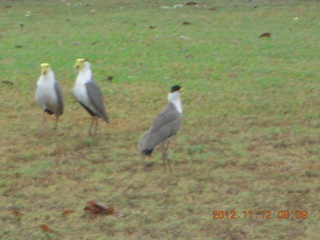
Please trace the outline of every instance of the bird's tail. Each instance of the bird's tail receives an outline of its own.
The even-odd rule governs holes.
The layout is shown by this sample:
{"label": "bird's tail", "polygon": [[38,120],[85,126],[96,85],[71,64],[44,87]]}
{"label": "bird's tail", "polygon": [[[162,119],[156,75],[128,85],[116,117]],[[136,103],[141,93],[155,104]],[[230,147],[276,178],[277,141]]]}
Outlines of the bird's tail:
{"label": "bird's tail", "polygon": [[150,146],[148,146],[149,134],[150,136],[149,130],[141,139],[138,145],[140,150],[142,154],[147,156],[151,156],[152,152],[153,152],[154,148]]}
{"label": "bird's tail", "polygon": [[102,115],[101,118],[108,123],[110,123],[108,115],[106,113]]}
{"label": "bird's tail", "polygon": [[142,154],[147,156],[151,156],[151,155],[153,151],[153,149],[146,149],[141,151]]}

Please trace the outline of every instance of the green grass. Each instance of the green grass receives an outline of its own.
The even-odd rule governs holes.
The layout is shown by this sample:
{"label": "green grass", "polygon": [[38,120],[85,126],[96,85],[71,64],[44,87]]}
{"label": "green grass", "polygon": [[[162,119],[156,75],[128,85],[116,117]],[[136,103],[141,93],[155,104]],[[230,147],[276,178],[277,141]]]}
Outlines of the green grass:
{"label": "green grass", "polygon": [[[221,1],[201,1],[202,6],[171,9],[160,8],[180,3],[166,0],[154,1],[125,0],[121,1],[4,1],[0,3],[0,70],[1,74],[0,159],[0,239],[231,239],[318,239],[319,229],[320,172],[319,155],[320,132],[318,91],[319,87],[319,14],[319,1]],[[160,150],[155,150],[152,159],[142,159],[137,150],[138,140],[149,127],[153,119],[166,103],[166,93],[174,83],[183,86],[184,125],[168,151],[173,167],[173,174],[164,173]],[[95,78],[103,92],[111,124],[100,123],[99,142],[87,137],[90,117],[73,98],[71,91],[76,75],[73,66],[78,57],[89,58]],[[54,121],[48,121],[48,130],[43,137],[38,135],[42,114],[34,99],[35,85],[40,75],[41,62],[49,62],[63,88],[66,106],[57,133],[53,132]],[[87,217],[83,209],[90,199],[115,207],[117,214],[93,219]],[[277,211],[309,211],[308,219],[277,219]],[[236,211],[240,219],[211,219],[213,210]],[[243,219],[243,211],[253,211],[254,217],[267,210],[272,211],[272,219]],[[55,233],[44,233],[38,225],[48,225]],[[61,213],[68,209],[75,210],[72,214],[62,218]],[[271,32],[271,38],[258,38],[263,32]],[[23,213],[21,217],[14,216],[13,209]],[[115,76],[112,82],[107,81],[108,76]],[[118,213],[126,215],[119,218]],[[2,82],[11,81],[12,85]]]}

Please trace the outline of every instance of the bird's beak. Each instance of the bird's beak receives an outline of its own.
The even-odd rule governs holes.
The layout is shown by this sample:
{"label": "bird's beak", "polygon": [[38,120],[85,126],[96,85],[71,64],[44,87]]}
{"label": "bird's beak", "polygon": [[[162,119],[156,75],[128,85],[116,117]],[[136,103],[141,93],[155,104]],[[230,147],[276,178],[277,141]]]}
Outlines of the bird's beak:
{"label": "bird's beak", "polygon": [[39,66],[41,66],[41,71],[43,75],[45,75],[49,72],[48,71],[50,65],[47,63],[43,63]]}
{"label": "bird's beak", "polygon": [[85,59],[78,59],[77,58],[76,63],[74,67],[78,70],[80,70],[78,71],[82,70],[84,62],[85,62]]}
{"label": "bird's beak", "polygon": [[76,70],[81,70],[81,68],[79,64],[77,62],[74,66],[74,68],[78,69]]}
{"label": "bird's beak", "polygon": [[183,88],[179,89],[180,95],[181,93],[180,97],[182,100],[183,92]]}

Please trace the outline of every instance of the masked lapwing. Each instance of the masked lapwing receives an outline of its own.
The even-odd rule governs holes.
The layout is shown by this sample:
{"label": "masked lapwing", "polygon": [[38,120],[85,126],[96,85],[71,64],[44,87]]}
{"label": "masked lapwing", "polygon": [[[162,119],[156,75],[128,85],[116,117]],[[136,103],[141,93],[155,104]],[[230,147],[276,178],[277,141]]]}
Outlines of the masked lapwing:
{"label": "masked lapwing", "polygon": [[171,91],[168,95],[168,103],[166,106],[154,120],[151,127],[147,133],[142,137],[139,143],[140,150],[143,155],[151,156],[152,153],[155,147],[161,143],[163,143],[162,155],[164,163],[165,168],[167,171],[167,164],[171,172],[170,163],[168,157],[168,150],[170,142],[177,133],[180,128],[182,124],[182,106],[180,96],[181,86],[176,85],[171,88]]}
{"label": "masked lapwing", "polygon": [[[73,94],[77,100],[89,113],[92,117],[92,121],[87,135],[92,136],[90,135],[96,136],[97,132],[98,122],[99,118],[101,118],[109,124],[109,119],[104,106],[103,101],[103,97],[99,87],[96,83],[93,78],[93,74],[89,62],[84,59],[77,59],[75,67],[78,69],[78,75],[76,79],[75,84],[73,88]],[[93,125],[95,129],[92,135],[92,129]]]}
{"label": "masked lapwing", "polygon": [[37,86],[35,94],[35,98],[38,104],[42,107],[43,111],[43,119],[41,128],[40,133],[43,133],[45,128],[46,122],[46,114],[55,115],[56,120],[54,129],[56,130],[58,125],[59,118],[63,113],[63,97],[61,87],[57,81],[53,72],[50,67],[50,63],[43,63],[39,66],[41,66],[41,75],[37,83]]}

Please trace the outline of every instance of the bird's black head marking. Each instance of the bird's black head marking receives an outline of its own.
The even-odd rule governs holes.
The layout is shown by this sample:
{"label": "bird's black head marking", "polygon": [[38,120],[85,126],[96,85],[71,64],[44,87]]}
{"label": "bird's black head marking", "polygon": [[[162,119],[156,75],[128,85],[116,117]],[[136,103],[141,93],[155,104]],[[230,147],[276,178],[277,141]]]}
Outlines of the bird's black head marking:
{"label": "bird's black head marking", "polygon": [[172,93],[176,91],[178,91],[183,88],[179,85],[174,85],[173,87],[172,85],[171,92]]}

